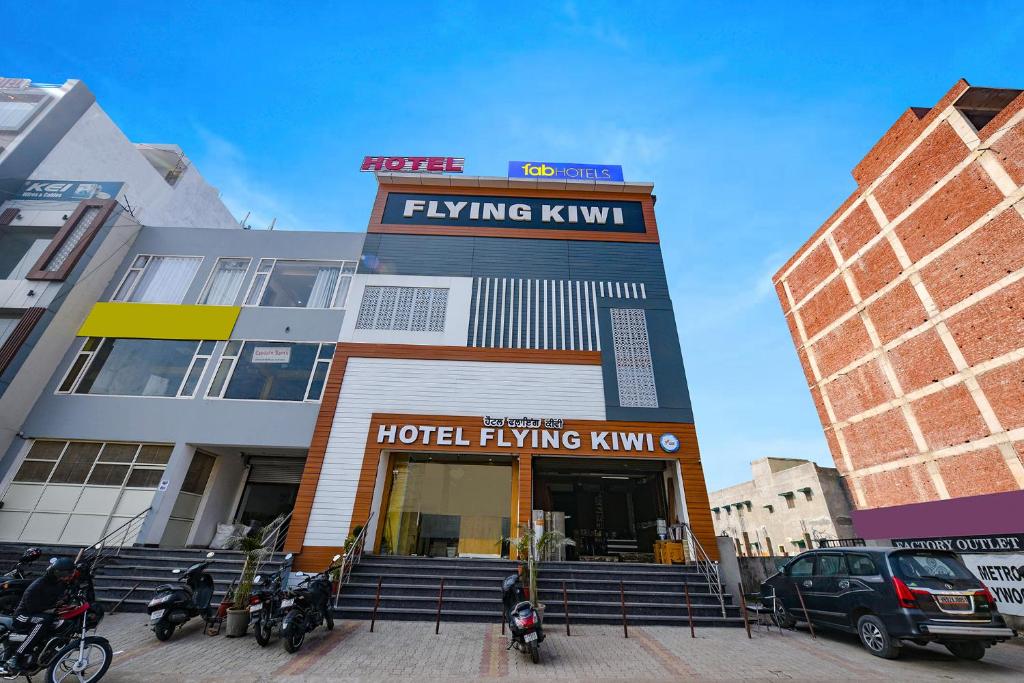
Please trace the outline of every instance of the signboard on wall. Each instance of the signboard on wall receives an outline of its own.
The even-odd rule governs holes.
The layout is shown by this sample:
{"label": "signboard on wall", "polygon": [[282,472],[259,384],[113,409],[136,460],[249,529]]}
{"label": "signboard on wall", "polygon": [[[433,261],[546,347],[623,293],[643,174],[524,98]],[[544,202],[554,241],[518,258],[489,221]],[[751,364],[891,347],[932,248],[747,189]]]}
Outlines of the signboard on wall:
{"label": "signboard on wall", "polygon": [[455,173],[462,173],[464,166],[464,158],[458,157],[430,156],[364,156],[360,171],[365,172],[373,172],[388,171],[392,172]]}
{"label": "signboard on wall", "polygon": [[403,193],[389,193],[380,222],[387,225],[450,226],[485,228],[506,228],[530,230],[565,230],[598,231],[614,233],[642,233],[646,232],[642,202],[631,201],[521,197]]}
{"label": "signboard on wall", "polygon": [[892,543],[895,547],[946,550],[961,553],[996,552],[1024,552],[1024,533],[1019,534],[1004,534],[925,538],[904,538],[892,539]]}
{"label": "signboard on wall", "polygon": [[508,178],[521,178],[580,181],[608,181],[623,182],[623,174],[621,165],[588,164],[560,162],[542,162],[508,161]]}
{"label": "signboard on wall", "polygon": [[254,347],[251,362],[255,364],[259,363],[276,364],[286,364],[290,363],[291,357],[291,347]]}
{"label": "signboard on wall", "polygon": [[109,199],[117,196],[124,184],[120,182],[94,181],[40,180],[28,180],[23,185],[19,193],[12,198],[16,200],[36,200],[77,201],[89,199]]}

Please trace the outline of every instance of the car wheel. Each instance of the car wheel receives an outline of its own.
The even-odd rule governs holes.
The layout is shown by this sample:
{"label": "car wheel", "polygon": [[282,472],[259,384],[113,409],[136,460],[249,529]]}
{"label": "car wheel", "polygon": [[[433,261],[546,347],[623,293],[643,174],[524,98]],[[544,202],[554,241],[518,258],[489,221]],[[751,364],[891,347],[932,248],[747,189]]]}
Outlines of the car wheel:
{"label": "car wheel", "polygon": [[862,643],[871,654],[886,659],[894,659],[898,657],[901,648],[892,641],[883,622],[877,617],[873,615],[864,615],[858,621],[858,633]]}
{"label": "car wheel", "polygon": [[959,642],[952,642],[944,644],[947,649],[956,657],[960,659],[973,660],[979,660],[984,657],[986,649],[982,643],[974,641],[963,641]]}
{"label": "car wheel", "polygon": [[776,599],[772,615],[773,620],[777,626],[781,628],[792,629],[796,626],[796,621],[789,613],[779,599]]}

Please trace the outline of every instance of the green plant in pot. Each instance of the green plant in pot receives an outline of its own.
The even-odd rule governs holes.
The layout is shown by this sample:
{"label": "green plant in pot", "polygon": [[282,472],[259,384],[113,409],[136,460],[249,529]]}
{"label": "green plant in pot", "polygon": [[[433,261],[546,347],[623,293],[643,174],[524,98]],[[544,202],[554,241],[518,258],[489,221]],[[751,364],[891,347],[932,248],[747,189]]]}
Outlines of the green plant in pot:
{"label": "green plant in pot", "polygon": [[525,566],[527,573],[527,583],[530,599],[537,609],[542,619],[545,605],[539,601],[538,587],[539,562],[544,559],[548,559],[554,551],[562,547],[575,545],[574,541],[558,531],[546,531],[538,535],[533,532],[531,526],[526,524],[520,524],[518,537],[501,538],[499,544],[508,543],[511,550],[515,551],[518,560]]}
{"label": "green plant in pot", "polygon": [[276,521],[265,526],[251,529],[248,533],[236,535],[229,540],[229,547],[243,553],[244,561],[240,577],[234,592],[232,607],[227,610],[226,633],[228,637],[244,636],[248,628],[249,616],[249,603],[256,573],[260,565],[273,551],[271,544],[277,537],[277,532],[280,526]]}

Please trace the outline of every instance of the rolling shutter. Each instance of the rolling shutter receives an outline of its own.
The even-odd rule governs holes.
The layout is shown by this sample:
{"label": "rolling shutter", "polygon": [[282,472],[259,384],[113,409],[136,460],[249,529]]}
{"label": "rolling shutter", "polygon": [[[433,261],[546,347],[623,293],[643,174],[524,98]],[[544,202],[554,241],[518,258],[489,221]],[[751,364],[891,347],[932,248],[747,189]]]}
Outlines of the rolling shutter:
{"label": "rolling shutter", "polygon": [[300,483],[305,463],[305,459],[295,458],[251,457],[250,462],[250,472],[248,478],[248,483],[263,483],[296,484]]}

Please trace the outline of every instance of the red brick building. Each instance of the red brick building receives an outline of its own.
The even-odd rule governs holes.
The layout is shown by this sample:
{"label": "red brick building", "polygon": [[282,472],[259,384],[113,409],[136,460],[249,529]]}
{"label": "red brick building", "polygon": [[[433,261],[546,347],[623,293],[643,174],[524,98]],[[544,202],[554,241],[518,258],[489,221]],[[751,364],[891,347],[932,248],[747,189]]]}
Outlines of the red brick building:
{"label": "red brick building", "polygon": [[1024,97],[1021,90],[976,88],[961,80],[932,108],[909,108],[852,171],[858,188],[774,276],[774,282],[836,465],[849,487],[855,505],[854,522],[858,532],[868,538],[1024,532]]}

